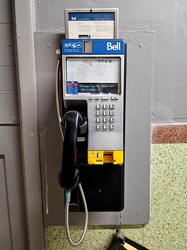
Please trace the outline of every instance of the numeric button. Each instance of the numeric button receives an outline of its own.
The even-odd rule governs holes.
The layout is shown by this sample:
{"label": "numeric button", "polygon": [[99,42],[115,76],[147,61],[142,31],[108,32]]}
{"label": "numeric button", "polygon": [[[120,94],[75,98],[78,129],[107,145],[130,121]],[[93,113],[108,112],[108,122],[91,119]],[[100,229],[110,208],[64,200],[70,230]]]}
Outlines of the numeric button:
{"label": "numeric button", "polygon": [[108,120],[107,117],[104,117],[103,120],[104,123],[107,123]]}
{"label": "numeric button", "polygon": [[108,126],[107,124],[104,124],[103,127],[104,130],[107,130]]}
{"label": "numeric button", "polygon": [[103,116],[107,116],[108,115],[108,111],[103,111]]}
{"label": "numeric button", "polygon": [[110,104],[109,107],[109,109],[114,109],[115,105],[114,104]]}
{"label": "numeric button", "polygon": [[97,117],[96,120],[97,123],[100,123],[101,122],[101,118],[99,117]]}
{"label": "numeric button", "polygon": [[110,111],[109,114],[110,116],[114,116],[114,111]]}
{"label": "numeric button", "polygon": [[111,130],[115,129],[114,128],[114,124],[111,124],[110,127]]}
{"label": "numeric button", "polygon": [[110,117],[109,121],[110,123],[114,123],[114,117]]}
{"label": "numeric button", "polygon": [[99,124],[97,124],[96,127],[97,130],[100,130],[101,129],[101,125]]}

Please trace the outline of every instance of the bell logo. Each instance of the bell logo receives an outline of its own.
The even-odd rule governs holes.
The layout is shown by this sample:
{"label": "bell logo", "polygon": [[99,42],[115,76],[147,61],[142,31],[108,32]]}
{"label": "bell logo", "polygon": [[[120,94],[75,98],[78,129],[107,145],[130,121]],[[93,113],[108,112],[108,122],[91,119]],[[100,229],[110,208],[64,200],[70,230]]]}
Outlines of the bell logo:
{"label": "bell logo", "polygon": [[112,44],[111,42],[107,42],[107,50],[120,50],[120,42],[116,42],[116,44]]}

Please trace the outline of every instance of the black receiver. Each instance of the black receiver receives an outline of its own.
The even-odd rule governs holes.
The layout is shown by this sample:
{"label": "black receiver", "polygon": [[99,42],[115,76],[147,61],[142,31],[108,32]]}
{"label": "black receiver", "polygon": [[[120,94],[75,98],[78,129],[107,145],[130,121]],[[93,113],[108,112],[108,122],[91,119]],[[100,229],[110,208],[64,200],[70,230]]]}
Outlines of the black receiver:
{"label": "black receiver", "polygon": [[76,161],[77,145],[77,136],[78,132],[83,125],[85,124],[84,119],[81,114],[77,111],[69,111],[67,112],[66,112],[62,119],[62,124],[64,135],[63,153],[62,162],[62,166],[61,170],[59,174],[59,183],[61,187],[67,190],[73,189],[78,184],[79,180],[79,175],[77,170],[76,169],[75,165]]}

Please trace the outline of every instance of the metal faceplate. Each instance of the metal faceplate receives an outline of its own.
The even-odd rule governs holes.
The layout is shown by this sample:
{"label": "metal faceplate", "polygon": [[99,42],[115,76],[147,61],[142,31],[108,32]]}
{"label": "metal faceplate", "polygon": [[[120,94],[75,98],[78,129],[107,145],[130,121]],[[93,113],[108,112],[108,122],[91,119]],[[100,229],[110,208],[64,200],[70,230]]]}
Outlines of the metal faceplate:
{"label": "metal faceplate", "polygon": [[76,107],[80,101],[84,101],[87,106],[87,111],[86,116],[88,120],[88,150],[112,150],[123,151],[124,145],[124,119],[125,73],[126,44],[124,40],[116,40],[62,40],[62,58],[63,94],[64,104],[66,108],[72,105],[72,100]]}

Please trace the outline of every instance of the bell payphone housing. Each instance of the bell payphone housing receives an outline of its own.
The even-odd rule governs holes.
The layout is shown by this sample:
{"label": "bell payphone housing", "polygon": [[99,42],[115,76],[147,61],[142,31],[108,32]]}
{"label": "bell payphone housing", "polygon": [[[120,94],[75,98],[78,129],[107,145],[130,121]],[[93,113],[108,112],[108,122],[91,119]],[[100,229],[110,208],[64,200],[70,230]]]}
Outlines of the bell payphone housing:
{"label": "bell payphone housing", "polygon": [[[62,41],[61,48],[62,74],[62,84],[63,114],[74,112],[82,117],[75,120],[79,123],[76,135],[76,147],[73,153],[74,164],[84,191],[88,207],[88,211],[121,211],[124,207],[124,160],[125,104],[126,52],[126,44],[124,40],[117,39],[107,40],[68,39]],[[83,211],[84,207],[80,195],[79,189],[75,187],[72,191],[70,206],[70,211]],[[71,153],[63,150],[63,159],[71,157]],[[71,114],[69,120],[74,119]],[[64,177],[64,183],[68,177]],[[61,124],[64,129],[65,124]],[[63,160],[62,162],[62,170],[63,168]],[[68,135],[71,136],[71,131]],[[67,118],[64,118],[62,122]]]}

